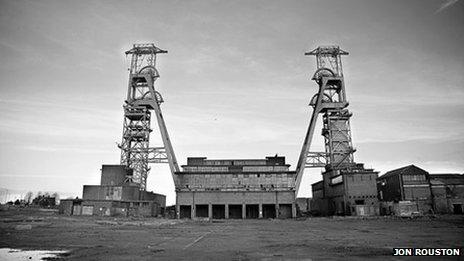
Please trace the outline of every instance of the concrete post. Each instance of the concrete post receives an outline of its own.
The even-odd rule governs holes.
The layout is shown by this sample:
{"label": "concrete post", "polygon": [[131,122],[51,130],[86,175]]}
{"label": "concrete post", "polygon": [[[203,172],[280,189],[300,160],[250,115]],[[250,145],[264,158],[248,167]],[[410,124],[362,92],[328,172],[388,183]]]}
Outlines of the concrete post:
{"label": "concrete post", "polygon": [[275,217],[278,218],[279,218],[279,204],[278,195],[278,191],[276,191],[275,194]]}
{"label": "concrete post", "polygon": [[177,193],[176,194],[176,218],[179,219],[180,219],[180,207],[178,197],[179,197]]}
{"label": "concrete post", "polygon": [[262,219],[263,217],[263,213],[262,204],[259,204],[259,218]]}
{"label": "concrete post", "polygon": [[296,204],[294,203],[292,203],[292,218],[296,218],[297,216]]}
{"label": "concrete post", "polygon": [[209,203],[208,208],[208,218],[211,219],[212,219],[212,205],[213,204]]}
{"label": "concrete post", "polygon": [[242,219],[246,219],[246,205],[244,204],[242,204]]}
{"label": "concrete post", "polygon": [[191,215],[191,219],[194,219],[195,217],[196,208],[195,207],[195,192],[192,191],[192,200]]}
{"label": "concrete post", "polygon": [[229,205],[227,204],[225,204],[225,219],[229,219]]}

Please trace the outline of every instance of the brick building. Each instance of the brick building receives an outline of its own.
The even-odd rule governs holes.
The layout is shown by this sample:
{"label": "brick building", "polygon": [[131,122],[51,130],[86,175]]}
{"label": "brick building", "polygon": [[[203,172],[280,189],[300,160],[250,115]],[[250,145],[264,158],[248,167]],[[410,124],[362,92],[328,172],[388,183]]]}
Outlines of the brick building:
{"label": "brick building", "polygon": [[187,158],[187,165],[182,165],[183,171],[176,173],[179,183],[176,189],[176,210],[178,218],[212,218],[216,219],[229,218],[239,219],[252,218],[290,218],[296,216],[295,195],[295,171],[289,171],[290,165],[285,163],[285,157],[276,156],[263,159],[242,159],[220,160],[209,160],[205,157]]}

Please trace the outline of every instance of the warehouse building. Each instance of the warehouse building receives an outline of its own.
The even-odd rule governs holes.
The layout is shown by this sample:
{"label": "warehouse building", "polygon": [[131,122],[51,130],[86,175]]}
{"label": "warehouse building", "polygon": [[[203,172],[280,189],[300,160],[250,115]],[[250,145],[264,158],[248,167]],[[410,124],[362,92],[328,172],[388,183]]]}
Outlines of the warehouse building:
{"label": "warehouse building", "polygon": [[179,181],[176,191],[176,211],[179,218],[245,219],[266,218],[291,218],[296,216],[295,195],[295,171],[289,171],[290,165],[285,163],[285,157],[275,156],[262,159],[242,159],[220,160],[210,160],[205,157],[189,157],[186,165],[182,166],[183,171],[175,173]]}
{"label": "warehouse building", "polygon": [[393,214],[399,215],[398,211],[402,205],[411,205],[415,211],[421,214],[433,213],[448,214],[462,214],[464,203],[464,174],[432,174],[414,165],[411,165],[390,171],[381,176],[377,180],[378,196],[381,203],[380,213],[388,215]]}
{"label": "warehouse building", "polygon": [[414,165],[410,165],[387,172],[377,179],[377,183],[378,197],[381,203],[380,212],[382,214],[397,214],[398,204],[402,204],[411,203],[419,214],[424,214],[432,212],[433,207],[432,196],[430,186],[430,177],[428,172]]}

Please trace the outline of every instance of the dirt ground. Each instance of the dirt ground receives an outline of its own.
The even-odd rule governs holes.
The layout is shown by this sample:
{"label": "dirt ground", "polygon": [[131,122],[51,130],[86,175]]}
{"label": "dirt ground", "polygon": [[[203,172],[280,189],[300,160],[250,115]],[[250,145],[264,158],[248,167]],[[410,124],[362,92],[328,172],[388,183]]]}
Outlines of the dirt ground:
{"label": "dirt ground", "polygon": [[[63,216],[51,211],[21,209],[17,210],[0,211],[0,248],[10,248],[48,250],[70,250],[62,258],[68,260],[322,260],[336,260],[340,259],[357,260],[403,260],[408,258],[392,256],[392,247],[464,247],[464,216],[421,217],[413,220],[384,217],[364,219],[348,217],[322,218],[312,218],[289,220],[232,220],[194,221],[188,220],[112,218],[72,216]],[[420,261],[425,258],[409,257]],[[428,260],[436,260],[441,258],[434,257]]]}

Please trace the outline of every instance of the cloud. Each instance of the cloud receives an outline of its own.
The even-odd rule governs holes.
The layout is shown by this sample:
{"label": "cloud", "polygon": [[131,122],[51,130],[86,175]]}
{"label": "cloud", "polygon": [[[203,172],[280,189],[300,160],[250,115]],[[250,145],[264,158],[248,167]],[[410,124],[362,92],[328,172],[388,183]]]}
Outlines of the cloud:
{"label": "cloud", "polygon": [[81,153],[90,154],[88,153],[103,154],[110,154],[115,152],[116,151],[116,145],[114,150],[106,149],[85,148],[71,147],[67,147],[49,146],[45,146],[29,145],[27,146],[23,146],[24,149],[33,151],[44,152],[64,152]]}
{"label": "cloud", "polygon": [[436,10],[435,14],[436,14],[445,10],[446,9],[447,9],[458,2],[460,0],[446,0],[444,1],[443,1],[440,7]]}

